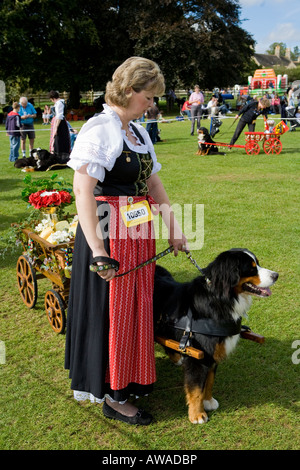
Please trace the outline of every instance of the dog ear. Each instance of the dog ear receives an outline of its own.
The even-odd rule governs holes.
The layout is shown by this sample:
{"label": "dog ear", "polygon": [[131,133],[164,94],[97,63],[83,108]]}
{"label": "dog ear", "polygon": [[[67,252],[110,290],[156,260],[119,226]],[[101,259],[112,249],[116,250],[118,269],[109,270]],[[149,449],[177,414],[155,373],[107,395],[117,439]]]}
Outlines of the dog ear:
{"label": "dog ear", "polygon": [[233,287],[237,285],[239,281],[240,277],[239,272],[239,260],[238,256],[234,253],[225,252],[220,254],[217,258],[204,269],[204,275],[208,278],[210,288],[214,293],[218,298],[229,299]]}

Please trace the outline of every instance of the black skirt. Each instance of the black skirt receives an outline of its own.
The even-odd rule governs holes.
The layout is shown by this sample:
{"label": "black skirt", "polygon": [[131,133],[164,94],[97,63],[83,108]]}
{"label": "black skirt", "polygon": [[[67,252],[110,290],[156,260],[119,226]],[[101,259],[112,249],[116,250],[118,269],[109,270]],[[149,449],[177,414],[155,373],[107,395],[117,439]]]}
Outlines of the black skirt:
{"label": "black skirt", "polygon": [[56,154],[60,154],[64,153],[66,154],[70,154],[71,150],[71,146],[70,135],[68,125],[66,120],[64,119],[61,121],[57,130],[56,136],[53,139],[52,135],[55,119],[54,117],[51,123],[51,137],[52,141],[50,144],[50,150],[54,151]]}
{"label": "black skirt", "polygon": [[[130,395],[143,396],[153,391],[153,384],[145,385],[130,383],[126,388],[119,390],[111,390],[109,383],[105,382],[108,360],[109,314],[109,284],[95,273],[90,271],[89,266],[92,262],[92,253],[79,224],[77,228],[72,265],[72,277],[68,304],[65,361],[65,368],[69,370],[69,376],[71,380],[71,389],[75,391],[91,393],[96,399],[103,400],[107,393],[113,400],[121,402],[127,400]],[[104,244],[109,255],[109,239],[105,237]]]}

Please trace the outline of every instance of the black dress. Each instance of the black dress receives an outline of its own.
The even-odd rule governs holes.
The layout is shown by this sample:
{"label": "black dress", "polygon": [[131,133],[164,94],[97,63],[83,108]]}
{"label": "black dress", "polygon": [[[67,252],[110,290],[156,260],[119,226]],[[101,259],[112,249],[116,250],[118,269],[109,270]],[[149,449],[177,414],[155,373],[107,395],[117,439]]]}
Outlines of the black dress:
{"label": "black dress", "polygon": [[[152,303],[154,275],[154,264],[143,268],[140,273],[121,277],[108,283],[95,273],[88,270],[92,260],[92,254],[79,224],[77,231],[73,255],[71,285],[68,306],[65,363],[65,368],[70,370],[71,386],[73,391],[89,393],[98,400],[102,401],[107,393],[112,399],[123,402],[132,394],[139,396],[147,394],[152,390],[155,377],[154,339],[152,331],[153,321],[151,311],[148,312],[146,332],[148,337],[143,368],[147,369],[149,361],[152,369],[145,380],[130,382],[125,378],[122,382],[122,389],[111,388],[108,371],[110,361],[109,354],[110,349],[109,336],[114,334],[110,316],[110,291],[114,282],[117,286],[122,282],[126,289],[126,283],[131,279],[131,288],[135,291],[144,290],[147,284],[147,304]],[[153,163],[150,154],[139,154],[129,149],[124,141],[123,152],[116,160],[114,167],[111,171],[106,171],[104,181],[97,184],[94,195],[103,199],[96,202],[98,206],[105,204],[108,211],[110,210],[109,201],[118,200],[119,196],[146,197],[148,191],[146,181],[151,174]],[[131,355],[133,362],[124,364],[124,369],[135,368],[134,360],[137,356],[141,357],[135,347],[130,349],[132,341],[131,334],[126,338],[115,345],[121,357]],[[143,248],[139,240],[130,240],[130,255],[135,251],[135,262],[139,262],[138,255],[141,250],[143,256],[153,256],[155,252],[155,241],[150,243],[145,241]],[[119,240],[113,241],[108,237],[104,235],[104,243],[107,253],[111,255],[111,246],[118,246]],[[119,327],[126,330],[128,321],[123,311],[123,306],[120,306],[120,314],[125,323]],[[102,205],[99,221],[107,215]],[[105,224],[102,228],[102,233],[111,229]],[[127,253],[123,253],[123,261],[118,259],[122,267]],[[136,128],[132,126],[143,144],[142,138]],[[145,283],[139,290],[140,278]],[[127,271],[128,266],[123,266],[123,272]],[[141,320],[133,318],[134,323]],[[147,280],[142,270],[148,275]],[[119,254],[126,250],[121,248]]]}

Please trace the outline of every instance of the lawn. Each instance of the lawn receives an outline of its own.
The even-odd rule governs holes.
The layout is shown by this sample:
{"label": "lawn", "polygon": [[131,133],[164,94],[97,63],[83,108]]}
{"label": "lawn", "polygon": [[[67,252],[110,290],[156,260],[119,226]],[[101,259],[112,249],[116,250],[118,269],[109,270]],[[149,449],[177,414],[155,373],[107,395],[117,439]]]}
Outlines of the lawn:
{"label": "lawn", "polygon": [[[300,340],[299,297],[299,130],[282,136],[283,150],[281,154],[248,156],[243,149],[235,148],[225,156],[197,157],[197,138],[190,135],[190,122],[174,121],[159,124],[163,141],[155,145],[158,158],[162,165],[161,178],[173,203],[178,205],[191,204],[194,211],[197,204],[204,205],[204,244],[192,252],[199,265],[204,267],[221,251],[235,247],[246,247],[255,253],[263,266],[279,272],[279,280],[272,289],[272,297],[265,299],[254,299],[247,323],[256,332],[265,336],[265,344],[261,345],[241,339],[236,350],[225,363],[219,367],[213,392],[220,405],[218,410],[211,413],[209,422],[204,425],[193,425],[188,421],[182,379],[182,370],[171,364],[161,346],[156,345],[157,374],[158,378],[153,394],[138,403],[154,414],[155,420],[149,427],[130,427],[123,423],[109,421],[102,416],[101,406],[88,403],[78,403],[73,400],[67,371],[64,370],[64,335],[56,335],[50,327],[44,310],[44,294],[51,286],[46,278],[38,281],[39,297],[36,305],[31,311],[22,303],[16,284],[16,263],[21,250],[10,251],[2,244],[0,280],[1,293],[0,340],[5,343],[6,356],[0,365],[1,428],[0,435],[0,449],[9,450],[190,450],[295,450],[299,448],[299,380],[300,364],[294,341]],[[0,132],[1,192],[0,207],[1,219],[0,234],[6,238],[10,224],[23,220],[28,211],[20,196],[25,175],[8,161],[9,141],[4,132]],[[179,280],[189,280],[199,274],[183,253],[176,258],[171,254],[159,261]],[[46,149],[49,144],[49,129],[37,123],[36,145]],[[228,143],[233,132],[232,119],[224,119],[217,139]],[[72,169],[59,170],[68,182],[72,182]],[[157,252],[167,247],[167,240],[158,239]],[[264,129],[261,119],[257,125],[257,130]],[[197,221],[194,215],[194,226],[197,230]],[[42,177],[36,172],[32,178]],[[203,121],[203,125],[209,126],[209,121]],[[243,136],[237,142],[243,145]]]}

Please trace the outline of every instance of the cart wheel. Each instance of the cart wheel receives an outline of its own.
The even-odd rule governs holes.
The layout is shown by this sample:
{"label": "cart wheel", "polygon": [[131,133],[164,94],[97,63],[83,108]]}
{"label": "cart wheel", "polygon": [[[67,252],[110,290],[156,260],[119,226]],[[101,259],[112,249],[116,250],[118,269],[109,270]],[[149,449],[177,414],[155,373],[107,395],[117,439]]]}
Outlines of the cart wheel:
{"label": "cart wheel", "polygon": [[48,320],[52,328],[56,333],[60,334],[64,333],[66,323],[66,319],[64,307],[63,302],[60,295],[54,290],[48,290],[45,295],[45,308],[47,315]]}
{"label": "cart wheel", "polygon": [[38,292],[37,289],[37,281],[35,271],[32,267],[29,261],[27,256],[21,255],[18,259],[16,268],[17,272],[17,278],[18,288],[22,299],[25,304],[28,308],[33,308],[36,304]]}
{"label": "cart wheel", "polygon": [[250,141],[248,141],[245,146],[246,153],[249,155],[255,154],[255,155],[259,154],[260,150],[260,147],[258,143],[252,140]]}
{"label": "cart wheel", "polygon": [[272,154],[276,153],[277,155],[281,153],[282,149],[282,144],[280,140],[276,138],[274,139],[269,139],[265,141],[263,147],[266,154],[268,154],[272,153]]}

